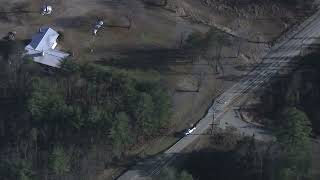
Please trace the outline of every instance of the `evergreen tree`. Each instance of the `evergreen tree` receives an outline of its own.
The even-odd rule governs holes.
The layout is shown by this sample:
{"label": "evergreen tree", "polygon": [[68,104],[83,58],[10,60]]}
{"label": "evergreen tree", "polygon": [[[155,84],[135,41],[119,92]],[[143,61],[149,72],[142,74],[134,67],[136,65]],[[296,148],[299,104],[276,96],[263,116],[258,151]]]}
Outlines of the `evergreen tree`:
{"label": "evergreen tree", "polygon": [[157,128],[161,128],[169,126],[168,125],[169,116],[170,110],[170,98],[165,90],[159,85],[153,85],[154,89],[149,93],[151,94],[154,105],[153,116],[153,118],[155,118],[157,122],[155,123],[157,127]]}
{"label": "evergreen tree", "polygon": [[184,170],[180,172],[173,168],[169,167],[165,168],[164,168],[157,177],[153,178],[156,180],[193,180],[193,179],[192,175],[188,173],[188,172]]}
{"label": "evergreen tree", "polygon": [[31,180],[32,178],[32,174],[31,163],[30,163],[25,160],[19,159],[15,159],[17,160],[5,161],[1,161],[0,164],[0,177],[4,179],[13,180],[13,179],[18,180]]}
{"label": "evergreen tree", "polygon": [[121,112],[116,115],[113,125],[112,126],[112,127],[110,135],[111,141],[112,139],[113,151],[114,155],[118,158],[120,158],[125,150],[127,150],[125,148],[132,143],[133,139],[133,135],[129,133],[131,133],[131,132],[129,124],[129,119],[126,113],[122,112]]}
{"label": "evergreen tree", "polygon": [[311,145],[311,132],[312,130],[310,126],[310,122],[308,118],[305,113],[301,111],[296,108],[288,108],[283,111],[282,126],[277,133],[277,139],[283,148],[285,156],[284,156],[279,164],[280,166],[278,176],[281,178],[289,177],[293,175],[297,178],[302,176],[306,176],[310,167]]}
{"label": "evergreen tree", "polygon": [[150,135],[154,132],[155,128],[155,122],[156,117],[153,117],[154,104],[153,103],[152,98],[149,94],[145,93],[140,93],[142,94],[138,96],[137,102],[137,106],[135,112],[135,118],[137,119],[138,131],[141,131],[143,135]]}
{"label": "evergreen tree", "polygon": [[193,178],[191,174],[190,174],[186,171],[182,171],[180,174],[178,179],[181,180],[193,180]]}
{"label": "evergreen tree", "polygon": [[62,146],[58,146],[54,147],[53,151],[50,156],[49,159],[49,167],[53,172],[55,174],[59,176],[61,176],[65,174],[70,171],[70,158]]}

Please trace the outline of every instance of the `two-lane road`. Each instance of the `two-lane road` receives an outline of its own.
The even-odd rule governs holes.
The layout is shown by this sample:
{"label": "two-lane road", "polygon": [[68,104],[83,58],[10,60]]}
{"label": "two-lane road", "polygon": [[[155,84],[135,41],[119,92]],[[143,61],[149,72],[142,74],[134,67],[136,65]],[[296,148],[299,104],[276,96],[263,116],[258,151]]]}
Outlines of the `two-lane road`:
{"label": "two-lane road", "polygon": [[[217,98],[205,117],[197,124],[197,128],[192,135],[184,137],[166,151],[161,155],[140,163],[126,172],[117,179],[120,180],[133,180],[148,179],[149,176],[158,173],[162,167],[174,159],[175,156],[197,139],[200,135],[204,133],[210,128],[212,123],[222,118],[225,114],[232,106],[235,103],[249,92],[259,87],[268,81],[277,74],[277,72],[294,60],[294,58],[300,55],[302,51],[310,45],[314,44],[320,36],[320,11],[319,11],[305,21],[299,26],[287,33],[285,37],[266,52],[262,58],[263,60],[261,64],[260,64],[245,77]],[[250,132],[264,134],[263,130],[253,127]],[[243,124],[240,123],[238,129],[242,128]]]}

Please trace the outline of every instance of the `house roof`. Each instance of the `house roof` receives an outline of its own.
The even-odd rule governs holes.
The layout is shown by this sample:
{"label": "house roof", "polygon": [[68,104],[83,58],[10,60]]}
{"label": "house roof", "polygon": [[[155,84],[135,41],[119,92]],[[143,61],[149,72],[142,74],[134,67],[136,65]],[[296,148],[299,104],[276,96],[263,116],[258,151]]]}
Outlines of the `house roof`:
{"label": "house roof", "polygon": [[32,37],[32,40],[30,44],[29,44],[32,48],[36,50],[41,51],[47,50],[52,48],[55,43],[57,38],[58,38],[59,34],[57,32],[50,28],[40,28],[39,32]]}
{"label": "house roof", "polygon": [[62,61],[64,59],[70,55],[61,51],[51,49],[46,51],[39,51],[35,50],[29,46],[26,47],[27,53],[28,55],[32,57],[35,62],[49,66],[59,68]]}
{"label": "house roof", "polygon": [[25,48],[27,54],[32,57],[34,61],[48,66],[55,67],[59,68],[62,60],[67,57],[69,56],[69,54],[58,50],[53,49],[56,44],[56,39],[57,39],[59,35],[57,32],[50,28],[41,28],[39,32],[32,37],[32,41]]}

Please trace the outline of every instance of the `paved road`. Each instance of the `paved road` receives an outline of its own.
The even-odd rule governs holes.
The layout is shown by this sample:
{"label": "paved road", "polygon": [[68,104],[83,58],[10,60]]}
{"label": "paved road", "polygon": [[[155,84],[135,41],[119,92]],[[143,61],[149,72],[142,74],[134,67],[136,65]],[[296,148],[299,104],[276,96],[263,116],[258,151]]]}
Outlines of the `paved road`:
{"label": "paved road", "polygon": [[[126,172],[117,179],[120,180],[137,180],[148,179],[147,177],[155,174],[159,172],[163,166],[171,161],[185,148],[198,138],[202,134],[206,132],[210,128],[212,123],[218,123],[218,126],[224,126],[220,121],[224,115],[228,115],[227,110],[228,112],[234,103],[235,103],[249,92],[256,89],[276,75],[279,70],[290,65],[301,52],[311,44],[315,44],[320,36],[320,11],[319,11],[305,21],[300,25],[290,31],[263,56],[262,55],[263,62],[260,64],[244,78],[229,89],[216,99],[212,106],[208,111],[207,115],[197,124],[197,128],[194,133],[181,139],[175,144],[161,155],[157,157],[150,159],[140,163]],[[233,124],[235,124],[236,128],[242,129],[242,133],[247,133],[261,135],[265,134],[265,131],[255,127],[242,127],[246,125],[238,122]]]}

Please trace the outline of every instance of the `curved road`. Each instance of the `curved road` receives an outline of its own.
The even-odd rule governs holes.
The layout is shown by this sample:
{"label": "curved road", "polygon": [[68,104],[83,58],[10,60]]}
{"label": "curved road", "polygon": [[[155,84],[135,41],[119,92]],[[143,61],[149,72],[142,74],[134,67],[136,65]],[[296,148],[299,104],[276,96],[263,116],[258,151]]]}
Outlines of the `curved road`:
{"label": "curved road", "polygon": [[[304,49],[310,45],[315,44],[320,35],[320,10],[312,16],[302,23],[302,24],[288,32],[284,37],[262,56],[263,61],[244,78],[237,83],[218,97],[208,111],[207,115],[202,119],[201,119],[197,125],[197,129],[191,135],[184,137],[162,154],[154,158],[146,160],[133,167],[118,178],[118,180],[140,180],[147,179],[152,175],[157,174],[161,169],[164,166],[174,159],[181,151],[197,139],[200,135],[205,133],[211,126],[213,122],[222,127],[224,124],[219,123],[223,116],[228,115],[226,112],[230,110],[234,104],[239,103],[246,95],[249,92],[256,89],[276,75],[278,71],[289,65],[294,61],[296,57],[300,55]],[[244,122],[240,123],[233,123],[233,125],[243,133],[252,134],[259,134],[261,138],[266,132],[256,127],[250,126],[244,129]]]}

